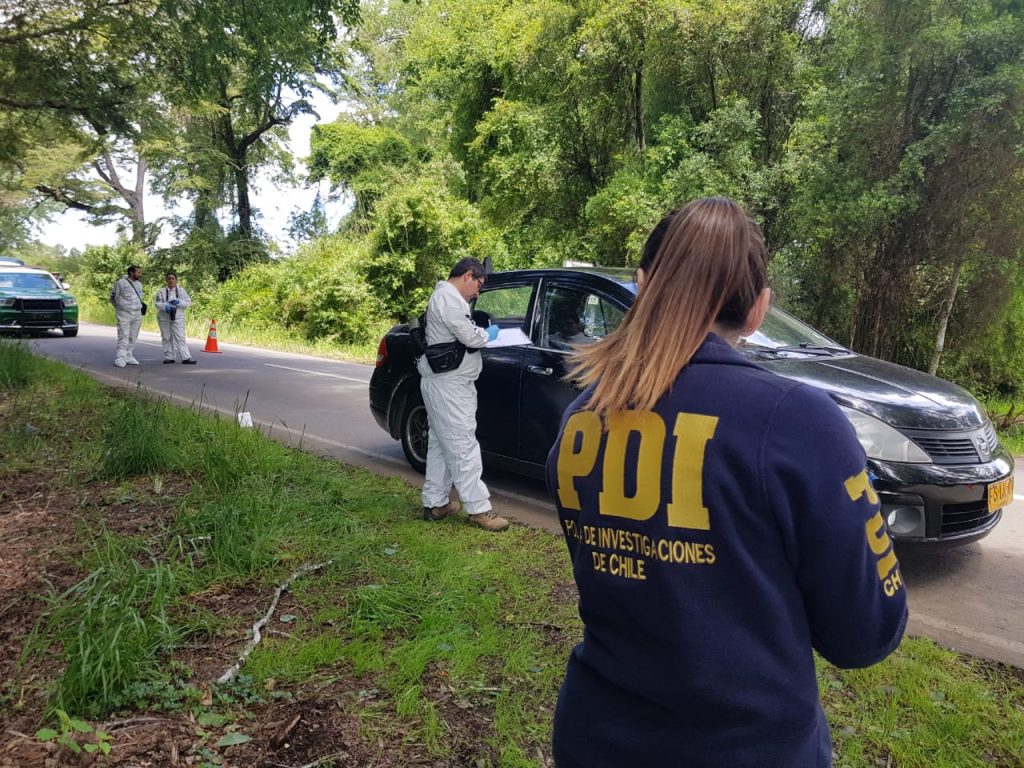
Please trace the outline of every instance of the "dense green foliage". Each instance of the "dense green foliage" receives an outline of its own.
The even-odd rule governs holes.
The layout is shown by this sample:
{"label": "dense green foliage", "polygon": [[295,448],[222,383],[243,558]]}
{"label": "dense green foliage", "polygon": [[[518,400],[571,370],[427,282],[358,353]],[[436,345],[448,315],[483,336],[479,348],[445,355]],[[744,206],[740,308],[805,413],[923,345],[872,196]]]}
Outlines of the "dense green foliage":
{"label": "dense green foliage", "polygon": [[282,327],[308,339],[327,337],[344,344],[364,344],[375,340],[386,329],[381,321],[386,314],[364,278],[361,265],[365,257],[363,246],[334,234],[316,241],[305,248],[300,256],[278,262],[252,266],[207,294],[203,308],[213,317],[229,318],[238,323],[258,328]]}
{"label": "dense green foliage", "polygon": [[[760,221],[773,252],[772,277],[779,301],[852,348],[945,375],[984,392],[1014,396],[1024,378],[1024,344],[1019,333],[1024,273],[1020,244],[1024,241],[1024,5],[1018,0],[735,0],[585,0],[432,0],[416,3],[353,2],[305,0],[295,14],[283,0],[259,0],[259,15],[224,0],[198,6],[160,0],[109,6],[97,0],[33,0],[25,17],[0,27],[0,115],[12,138],[0,163],[11,189],[56,188],[102,215],[95,178],[81,172],[83,159],[101,160],[119,149],[149,162],[155,188],[193,201],[193,215],[179,222],[179,245],[152,258],[187,273],[199,294],[227,279],[211,301],[244,322],[299,324],[309,338],[361,339],[389,318],[405,318],[420,308],[432,284],[462,255],[491,256],[499,269],[577,260],[618,265],[634,264],[649,229],[665,212],[699,195],[730,195]],[[264,233],[255,225],[247,191],[250,169],[269,164],[290,179],[291,161],[280,145],[282,125],[311,107],[312,94],[334,81],[349,103],[342,118],[314,128],[307,174],[354,204],[336,234],[299,249],[294,265],[267,263],[279,233]],[[71,61],[90,77],[72,87],[65,76],[16,82],[1,75],[27,55],[45,72],[58,45],[74,33],[94,46]],[[257,286],[278,305],[257,309],[229,298]],[[293,231],[324,238],[324,215],[314,209]],[[24,238],[24,226],[0,215],[0,237]],[[131,51],[153,44],[139,71],[122,66]],[[24,127],[35,116],[41,136],[62,141],[37,141]],[[323,286],[303,285],[299,273],[326,277]],[[102,84],[118,84],[125,96],[112,99]],[[237,288],[229,278],[258,263]],[[350,26],[340,37],[331,10]],[[145,245],[145,227],[134,226],[135,243]],[[129,40],[125,19],[138,21]]]}

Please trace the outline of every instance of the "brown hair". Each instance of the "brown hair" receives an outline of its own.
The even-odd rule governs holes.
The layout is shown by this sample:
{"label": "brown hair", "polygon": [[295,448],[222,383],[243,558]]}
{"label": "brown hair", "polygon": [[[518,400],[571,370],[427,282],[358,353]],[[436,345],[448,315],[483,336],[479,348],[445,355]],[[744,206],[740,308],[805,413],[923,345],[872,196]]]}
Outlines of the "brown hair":
{"label": "brown hair", "polygon": [[601,415],[629,408],[648,410],[665,394],[716,323],[739,330],[767,282],[767,254],[760,229],[733,200],[725,198],[705,198],[694,201],[664,217],[649,237],[641,264],[646,282],[620,326],[601,343],[579,348],[572,358],[570,378],[583,387],[596,385],[588,407]]}

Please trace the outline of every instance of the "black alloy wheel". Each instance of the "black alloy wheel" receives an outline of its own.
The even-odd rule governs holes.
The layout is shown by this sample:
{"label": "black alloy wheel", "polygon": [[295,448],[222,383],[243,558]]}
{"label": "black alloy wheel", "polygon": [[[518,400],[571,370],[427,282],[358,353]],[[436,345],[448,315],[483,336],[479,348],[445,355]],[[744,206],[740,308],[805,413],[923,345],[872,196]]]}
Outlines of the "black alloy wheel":
{"label": "black alloy wheel", "polygon": [[421,473],[425,472],[428,443],[428,426],[427,411],[418,392],[409,398],[402,416],[400,433],[402,448],[407,460],[413,469]]}

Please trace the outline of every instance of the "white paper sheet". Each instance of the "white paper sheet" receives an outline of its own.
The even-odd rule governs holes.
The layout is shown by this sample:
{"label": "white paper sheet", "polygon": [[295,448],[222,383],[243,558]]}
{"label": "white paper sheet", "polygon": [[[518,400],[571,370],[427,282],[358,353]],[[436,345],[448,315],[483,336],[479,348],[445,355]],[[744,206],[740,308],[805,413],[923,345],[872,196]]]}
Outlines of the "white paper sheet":
{"label": "white paper sheet", "polygon": [[530,338],[519,328],[501,328],[495,340],[489,342],[486,346],[490,348],[512,346],[529,345],[531,342]]}

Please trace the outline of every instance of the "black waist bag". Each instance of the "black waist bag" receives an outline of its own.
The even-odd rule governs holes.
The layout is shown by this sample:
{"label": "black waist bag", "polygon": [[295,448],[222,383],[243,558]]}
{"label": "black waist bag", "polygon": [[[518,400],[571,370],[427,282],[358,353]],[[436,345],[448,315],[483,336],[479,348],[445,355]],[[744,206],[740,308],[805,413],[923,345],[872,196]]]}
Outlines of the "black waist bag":
{"label": "black waist bag", "polygon": [[465,345],[458,341],[429,345],[424,353],[430,368],[434,373],[442,373],[454,370],[460,366],[464,358],[467,349]]}

